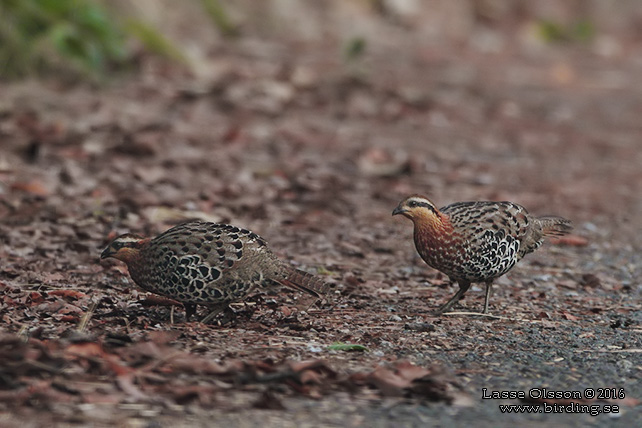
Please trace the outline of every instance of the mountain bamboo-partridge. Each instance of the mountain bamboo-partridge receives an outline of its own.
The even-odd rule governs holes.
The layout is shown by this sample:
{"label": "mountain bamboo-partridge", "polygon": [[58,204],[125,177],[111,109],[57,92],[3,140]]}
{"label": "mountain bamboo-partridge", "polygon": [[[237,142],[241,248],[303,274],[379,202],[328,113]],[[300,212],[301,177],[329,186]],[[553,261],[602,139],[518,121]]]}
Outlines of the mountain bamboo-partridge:
{"label": "mountain bamboo-partridge", "polygon": [[184,304],[187,320],[196,312],[196,305],[207,305],[211,311],[201,322],[207,322],[231,303],[243,299],[258,287],[272,287],[278,284],[319,297],[329,289],[325,282],[309,273],[297,269],[282,261],[269,249],[265,240],[251,231],[230,225],[196,221],[178,225],[154,238],[145,238],[132,234],[125,234],[115,238],[101,254],[101,259],[112,257],[125,263],[134,282],[145,290],[174,299]]}
{"label": "mountain bamboo-partridge", "polygon": [[485,303],[483,313],[487,313],[493,280],[505,274],[525,255],[535,250],[542,244],[544,237],[565,235],[572,229],[571,222],[561,217],[551,216],[536,217],[529,214],[523,206],[509,202],[459,202],[438,209],[428,198],[418,195],[413,195],[401,201],[391,214],[396,215],[401,214],[414,222],[414,240],[417,251],[421,257],[428,265],[445,274],[460,287],[456,294],[434,313],[439,315],[451,309],[470,287],[471,283],[482,282],[486,284]]}

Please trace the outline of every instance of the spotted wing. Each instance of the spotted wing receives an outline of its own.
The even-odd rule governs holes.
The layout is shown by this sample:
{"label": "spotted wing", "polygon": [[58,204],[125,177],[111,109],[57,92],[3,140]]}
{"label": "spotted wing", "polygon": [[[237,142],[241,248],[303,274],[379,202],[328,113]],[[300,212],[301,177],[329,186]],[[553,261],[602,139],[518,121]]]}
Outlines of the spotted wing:
{"label": "spotted wing", "polygon": [[243,277],[247,269],[240,268],[245,262],[244,251],[249,243],[253,247],[265,247],[265,241],[257,235],[249,231],[230,225],[200,222],[192,222],[177,226],[153,239],[151,243],[155,253],[152,257],[156,272],[159,272],[158,286],[164,290],[171,290],[171,294],[180,300],[193,303],[214,304],[220,302],[230,302],[241,298],[247,294],[250,288],[260,281],[260,275],[255,278]]}
{"label": "spotted wing", "polygon": [[490,279],[498,277],[509,271],[522,256],[527,252],[533,251],[536,247],[526,249],[522,246],[524,239],[529,233],[529,221],[528,214],[524,208],[519,205],[509,202],[464,202],[450,205],[441,209],[444,213],[448,214],[455,229],[459,231],[463,240],[462,251],[466,253],[461,258],[466,261],[460,265],[460,275],[465,279],[471,280]]}

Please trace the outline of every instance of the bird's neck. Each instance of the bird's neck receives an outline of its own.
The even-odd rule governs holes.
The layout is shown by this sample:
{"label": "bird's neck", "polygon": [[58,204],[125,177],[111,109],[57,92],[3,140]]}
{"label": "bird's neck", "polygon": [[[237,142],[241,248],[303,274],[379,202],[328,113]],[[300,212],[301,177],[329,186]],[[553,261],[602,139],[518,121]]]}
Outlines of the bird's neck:
{"label": "bird's neck", "polygon": [[417,248],[428,248],[439,247],[443,242],[451,240],[454,230],[452,225],[448,217],[441,213],[414,219],[414,238]]}

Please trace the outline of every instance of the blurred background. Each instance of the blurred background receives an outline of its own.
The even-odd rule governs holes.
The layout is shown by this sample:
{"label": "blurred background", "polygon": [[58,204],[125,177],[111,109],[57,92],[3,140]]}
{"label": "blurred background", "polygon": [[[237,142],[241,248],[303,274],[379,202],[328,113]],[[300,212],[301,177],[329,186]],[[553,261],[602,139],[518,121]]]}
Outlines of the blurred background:
{"label": "blurred background", "polygon": [[[80,257],[88,260],[109,234],[134,229],[152,232],[181,219],[194,217],[237,222],[265,233],[284,224],[301,225],[317,243],[295,251],[317,253],[313,248],[333,248],[357,229],[363,245],[372,246],[379,236],[399,233],[388,212],[408,193],[426,193],[440,205],[467,199],[511,199],[539,212],[560,214],[574,219],[582,231],[603,239],[618,236],[630,244],[640,209],[640,148],[642,5],[633,1],[537,1],[299,0],[233,1],[211,0],[172,1],[2,0],[0,40],[0,215],[5,225],[24,224],[29,232],[21,238],[15,228],[12,248],[31,245],[29,235],[37,223],[55,235],[50,222],[67,221]],[[63,253],[63,247],[52,244],[52,251]]]}
{"label": "blurred background", "polygon": [[379,0],[327,0],[323,1],[271,0],[261,1],[190,0],[177,5],[170,0],[114,1],[66,0],[56,1],[34,0],[3,0],[0,5],[3,27],[0,37],[1,76],[18,78],[45,71],[78,72],[102,76],[120,67],[135,67],[142,54],[156,54],[184,64],[193,72],[205,72],[217,49],[237,47],[238,43],[266,41],[325,51],[333,48],[339,60],[353,60],[364,54],[411,55],[414,49],[443,49],[446,45],[490,55],[524,54],[531,56],[560,44],[583,44],[591,53],[614,58],[621,57],[632,49],[631,43],[640,40],[641,8],[636,0],[608,1],[574,1],[560,2],[545,0],[536,2],[496,0],[459,1]]}
{"label": "blurred background", "polygon": [[[187,407],[206,425],[211,422],[209,393],[181,389],[185,378],[170,372],[165,381],[137,379],[139,385],[173,403],[166,408],[120,406],[140,399],[122,386],[121,371],[110,370],[104,348],[90,363],[72,354],[58,355],[80,331],[108,350],[110,361],[123,350],[123,366],[146,365],[154,355],[141,348],[143,356],[133,362],[125,353],[145,341],[149,330],[174,330],[182,334],[162,342],[213,361],[328,357],[342,374],[359,364],[371,367],[401,358],[426,366],[437,360],[457,371],[458,380],[476,394],[483,387],[512,390],[543,386],[569,391],[570,386],[626,388],[626,397],[640,397],[639,364],[626,350],[639,348],[642,257],[642,2],[635,0],[228,0],[0,0],[0,317],[4,334],[10,332],[2,377],[10,407],[41,415],[41,425],[50,423],[52,411],[60,421],[102,421],[111,425],[121,418],[160,414],[183,422]],[[278,255],[336,285],[333,295],[310,314],[289,316],[294,305],[287,294],[255,297],[237,335],[216,326],[200,329],[197,323],[170,323],[170,308],[134,288],[121,264],[97,260],[108,240],[124,232],[154,235],[179,222],[195,218],[244,226],[265,237]],[[537,215],[558,214],[574,221],[574,235],[534,253],[497,282],[493,304],[499,319],[464,317],[424,318],[428,310],[454,293],[447,280],[420,260],[413,247],[410,222],[390,216],[398,202],[413,192],[427,195],[439,206],[462,200],[512,200]],[[302,409],[299,421],[334,418],[344,427],[349,407],[333,394],[331,401],[287,400]],[[358,395],[368,427],[396,417],[397,406],[382,406]],[[461,424],[498,423],[497,403],[484,400]],[[458,417],[451,409],[407,406],[414,425],[425,424],[421,411],[440,421]],[[332,341],[360,343],[374,351],[343,358],[324,349]],[[54,356],[73,370],[34,371]],[[463,306],[480,307],[482,288],[472,287]],[[217,389],[216,400],[238,399],[233,389]],[[242,408],[216,417],[248,417],[246,396]],[[191,386],[212,383],[192,372]],[[106,402],[100,414],[89,404],[90,400]],[[29,360],[22,373],[13,362]],[[418,331],[405,327],[419,320]],[[331,411],[315,411],[318,402]]]}
{"label": "blurred background", "polygon": [[[195,217],[236,222],[261,229],[297,224],[310,232],[319,248],[335,248],[348,231],[363,229],[364,244],[371,245],[377,234],[398,233],[387,217],[400,198],[410,193],[427,193],[440,205],[464,199],[511,199],[539,212],[552,212],[572,218],[590,235],[635,240],[640,201],[640,149],[642,6],[636,1],[527,1],[309,0],[232,1],[212,0],[173,1],[2,0],[0,40],[0,214],[5,224],[44,225],[65,220],[73,224],[68,234],[81,242],[81,258],[114,231],[136,229],[151,232],[181,219]],[[17,235],[15,245],[32,246]],[[368,230],[369,224],[382,224],[381,230]]]}

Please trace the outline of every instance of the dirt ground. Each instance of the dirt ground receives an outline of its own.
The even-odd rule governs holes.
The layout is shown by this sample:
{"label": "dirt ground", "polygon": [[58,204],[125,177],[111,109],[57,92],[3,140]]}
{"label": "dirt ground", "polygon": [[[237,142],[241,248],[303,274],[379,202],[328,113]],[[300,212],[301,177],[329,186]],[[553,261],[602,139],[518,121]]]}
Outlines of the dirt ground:
{"label": "dirt ground", "polygon": [[[399,31],[350,62],[343,59],[333,44],[309,44],[247,36],[211,52],[208,73],[191,74],[153,59],[145,59],[140,73],[103,87],[38,80],[0,84],[0,425],[9,427],[64,426],[471,426],[642,426],[642,234],[642,44],[623,41],[618,54],[606,55],[581,44],[562,43],[528,51],[514,48],[491,54],[460,44],[426,46]],[[224,325],[185,322],[183,308],[136,289],[122,264],[97,258],[110,237],[127,232],[154,235],[188,218],[227,222],[259,232],[277,254],[300,268],[322,275],[334,286],[327,298],[317,303],[288,290],[253,295],[245,304],[235,304],[235,319]],[[428,314],[456,291],[444,276],[425,265],[415,252],[410,221],[390,215],[401,198],[420,192],[441,205],[462,200],[512,200],[535,214],[557,214],[573,220],[575,230],[570,238],[546,244],[496,282],[490,316],[475,315],[483,306],[483,287],[473,286],[451,316],[433,317]],[[549,409],[570,406],[570,402],[600,408],[601,414],[573,413],[502,414],[499,405],[534,404]],[[536,399],[543,390],[577,392],[581,398]],[[527,399],[481,398],[492,391],[524,392]]]}

